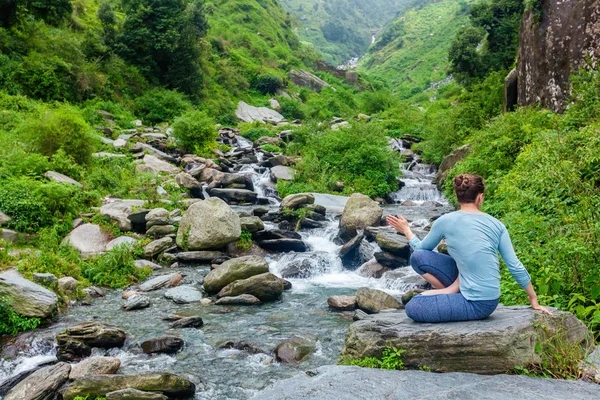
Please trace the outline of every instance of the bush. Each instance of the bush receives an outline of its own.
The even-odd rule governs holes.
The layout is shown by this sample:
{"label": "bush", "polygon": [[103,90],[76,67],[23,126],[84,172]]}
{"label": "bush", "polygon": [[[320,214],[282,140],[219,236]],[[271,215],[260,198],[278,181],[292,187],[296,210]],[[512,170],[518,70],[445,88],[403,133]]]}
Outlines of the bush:
{"label": "bush", "polygon": [[162,122],[171,122],[178,116],[182,114],[187,110],[193,108],[188,99],[182,94],[176,91],[156,88],[146,92],[141,96],[135,99],[135,111],[139,117],[146,123],[156,124]]}
{"label": "bush", "polygon": [[132,254],[132,250],[129,245],[125,244],[117,247],[104,255],[88,261],[83,264],[82,269],[83,276],[88,279],[91,283],[96,285],[113,288],[124,288],[146,278],[152,274],[152,270],[148,267],[144,268],[137,268],[134,263],[135,259]]}
{"label": "bush", "polygon": [[268,94],[275,94],[277,90],[281,87],[282,81],[280,77],[270,74],[264,74],[255,78],[253,83],[253,87],[261,93],[265,95]]}
{"label": "bush", "polygon": [[406,350],[399,349],[392,347],[386,347],[383,351],[381,359],[373,357],[366,357],[362,359],[342,359],[339,364],[350,365],[369,368],[377,368],[389,370],[404,370],[404,364],[402,357]]}
{"label": "bush", "polygon": [[77,109],[68,105],[63,105],[54,109],[50,109],[44,112],[40,116],[30,118],[17,128],[17,133],[23,138],[31,143],[35,152],[48,156],[52,156],[60,149],[75,160],[78,164],[85,164],[89,162],[94,148],[93,143],[92,129],[83,118]]}
{"label": "bush", "polygon": [[284,97],[280,97],[278,100],[281,107],[279,111],[286,119],[291,120],[299,119],[300,120],[304,119],[306,116],[303,105],[298,101],[288,98]]}
{"label": "bush", "polygon": [[204,148],[211,145],[216,145],[215,141],[218,135],[215,125],[215,121],[207,116],[203,111],[191,110],[175,119],[173,126],[173,134],[178,143],[187,151],[193,151],[198,148]]}
{"label": "bush", "polygon": [[262,137],[274,137],[275,133],[272,132],[267,129],[263,128],[251,128],[246,131],[242,131],[241,135],[246,138],[254,142],[255,141]]}
{"label": "bush", "polygon": [[41,320],[38,318],[29,318],[23,317],[18,314],[12,309],[10,299],[4,297],[0,297],[0,335],[15,335],[21,332],[37,328],[41,324]]}

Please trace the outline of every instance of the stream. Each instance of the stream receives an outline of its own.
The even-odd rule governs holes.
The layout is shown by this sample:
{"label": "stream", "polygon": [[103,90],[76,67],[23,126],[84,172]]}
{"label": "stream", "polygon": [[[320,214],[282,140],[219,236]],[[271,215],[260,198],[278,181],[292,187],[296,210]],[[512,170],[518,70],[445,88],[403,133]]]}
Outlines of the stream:
{"label": "stream", "polygon": [[[317,195],[317,202],[328,207],[327,220],[321,228],[300,231],[311,251],[304,253],[279,253],[266,256],[271,272],[277,275],[289,262],[307,259],[311,266],[311,276],[304,279],[289,279],[294,288],[285,292],[280,300],[254,307],[205,305],[201,304],[178,305],[162,297],[166,289],[146,293],[151,299],[151,307],[127,313],[121,310],[121,290],[109,291],[105,297],[92,300],[91,306],[76,304],[60,315],[54,324],[29,336],[29,345],[13,359],[0,359],[0,381],[45,362],[55,360],[54,336],[67,327],[83,321],[97,320],[120,327],[128,333],[128,340],[122,349],[103,350],[93,355],[108,355],[121,359],[121,374],[151,371],[167,371],[187,376],[198,385],[196,399],[249,399],[258,391],[275,382],[295,375],[302,371],[337,362],[349,326],[352,322],[352,314],[329,311],[326,298],[333,295],[354,295],[357,289],[364,286],[379,289],[397,296],[414,287],[410,278],[416,275],[409,266],[386,273],[381,279],[366,278],[344,265],[337,253],[340,247],[336,240],[339,218],[345,199],[339,196]],[[436,172],[431,166],[420,163],[418,157],[403,166],[403,188],[389,196],[397,203],[384,206],[384,215],[401,214],[407,218],[418,235],[423,236],[425,227],[434,219],[451,209],[432,182]],[[276,363],[269,353],[279,342],[294,336],[308,337],[316,342],[316,351],[305,361],[297,366]],[[269,178],[269,169],[259,166],[264,157],[260,151],[255,151],[259,163],[239,166],[239,172],[251,175],[257,194],[269,199],[269,207],[278,209],[279,199]],[[138,346],[142,341],[169,333],[180,336],[187,343],[177,355],[145,355]],[[163,318],[176,313],[180,315],[201,315],[205,325],[199,329],[170,330]],[[183,283],[200,286],[203,278],[210,270],[209,265],[189,265],[174,269],[185,275]],[[249,341],[265,350],[266,354],[250,354],[237,350],[218,348],[223,341]],[[360,249],[362,259],[369,260],[378,249],[376,243],[363,242]],[[252,143],[239,139],[237,149],[251,147]],[[232,206],[237,211],[251,211],[255,206]],[[265,229],[275,229],[276,225],[265,221]],[[164,268],[159,274],[174,271]]]}

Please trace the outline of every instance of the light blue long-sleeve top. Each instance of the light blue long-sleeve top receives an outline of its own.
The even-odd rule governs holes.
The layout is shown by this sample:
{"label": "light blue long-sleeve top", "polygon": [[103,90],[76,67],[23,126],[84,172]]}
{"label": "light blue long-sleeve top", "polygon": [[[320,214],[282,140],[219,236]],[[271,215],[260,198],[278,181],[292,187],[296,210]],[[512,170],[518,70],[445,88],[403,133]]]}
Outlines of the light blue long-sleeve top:
{"label": "light blue long-sleeve top", "polygon": [[513,247],[506,227],[497,219],[487,214],[476,214],[457,211],[442,216],[434,222],[428,235],[422,241],[415,236],[408,242],[413,250],[433,250],[444,238],[447,244],[449,255],[455,260],[459,271],[459,277],[460,291],[467,300],[494,300],[500,298],[500,277],[498,251],[502,257],[510,272],[520,286],[524,289],[529,285],[531,279],[529,274],[517,257]]}

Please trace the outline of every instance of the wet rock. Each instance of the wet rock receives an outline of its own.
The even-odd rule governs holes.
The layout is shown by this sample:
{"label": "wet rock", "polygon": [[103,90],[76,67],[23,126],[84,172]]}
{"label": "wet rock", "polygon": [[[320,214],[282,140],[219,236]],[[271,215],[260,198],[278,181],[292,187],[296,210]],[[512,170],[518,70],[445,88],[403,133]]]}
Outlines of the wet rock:
{"label": "wet rock", "polygon": [[156,171],[171,174],[177,174],[180,172],[179,168],[173,165],[168,162],[161,160],[155,156],[146,154],[143,159],[144,164],[149,166],[156,170]]}
{"label": "wet rock", "polygon": [[415,290],[410,290],[402,295],[401,298],[401,300],[402,304],[406,305],[413,297],[423,292],[425,290],[421,289],[413,289]]}
{"label": "wet rock", "polygon": [[138,268],[150,268],[154,271],[158,270],[162,268],[162,266],[153,262],[146,260],[135,260],[134,265]]}
{"label": "wet rock", "polygon": [[118,358],[97,356],[99,357],[91,357],[83,360],[79,363],[72,366],[69,377],[70,380],[74,380],[89,376],[103,374],[116,374],[120,367],[121,363]]}
{"label": "wet rock", "polygon": [[398,309],[402,307],[400,302],[390,295],[380,290],[367,288],[359,288],[357,292],[356,299],[357,304],[360,309],[370,314],[377,313],[385,309]]}
{"label": "wet rock", "polygon": [[241,229],[247,231],[251,233],[253,233],[264,230],[264,226],[263,221],[258,217],[254,216],[252,217],[244,217],[240,218]]}
{"label": "wet rock", "polygon": [[238,188],[216,188],[209,191],[210,195],[228,201],[242,203],[250,203],[254,202],[257,198],[258,194],[248,189]]}
{"label": "wet rock", "polygon": [[374,256],[378,263],[386,267],[391,269],[395,269],[408,266],[409,264],[409,260],[404,258],[399,257],[387,252],[375,252]]}
{"label": "wet rock", "polygon": [[281,280],[283,284],[284,291],[286,291],[291,290],[293,286],[291,282],[285,279],[281,279]]}
{"label": "wet rock", "polygon": [[92,224],[84,224],[71,231],[67,237],[63,240],[62,245],[69,245],[73,247],[84,256],[98,254],[104,252],[106,247],[110,240],[107,234],[104,233],[98,225]]}
{"label": "wet rock", "polygon": [[300,225],[302,228],[311,229],[320,228],[324,225],[320,222],[319,222],[307,217],[306,217],[300,220]]}
{"label": "wet rock", "polygon": [[250,354],[267,354],[267,352],[256,345],[252,343],[245,341],[228,341],[220,345],[217,347],[224,349],[234,349],[246,352]]}
{"label": "wet rock", "polygon": [[191,317],[186,317],[179,319],[175,321],[170,324],[169,328],[173,329],[194,328],[198,328],[203,327],[204,323],[201,317],[197,316],[193,316]]}
{"label": "wet rock", "polygon": [[143,283],[139,287],[139,289],[144,292],[152,291],[160,289],[166,287],[174,287],[180,284],[182,279],[182,275],[178,273],[171,273],[173,274],[162,275],[151,279]]}
{"label": "wet rock", "polygon": [[246,279],[256,275],[263,274],[269,271],[269,267],[266,261],[263,257],[251,256],[247,256],[229,260],[220,265],[219,267],[211,271],[204,279],[204,288],[208,294],[218,293],[222,289],[231,283],[242,279]]}
{"label": "wet rock", "polygon": [[392,254],[403,259],[408,260],[410,257],[411,252],[409,243],[406,237],[388,229],[389,230],[381,230],[376,234],[375,239],[380,248],[384,251]]}
{"label": "wet rock", "polygon": [[146,354],[154,354],[161,353],[172,354],[177,352],[184,346],[184,342],[181,338],[174,336],[167,335],[160,337],[151,339],[144,341],[141,345],[142,350]]}
{"label": "wet rock", "polygon": [[87,294],[89,297],[93,298],[97,298],[104,297],[106,294],[106,289],[96,286],[91,286],[83,289],[83,292]]}
{"label": "wet rock", "polygon": [[168,400],[167,396],[160,393],[154,393],[150,392],[142,391],[135,389],[128,388],[112,392],[106,393],[106,400]]}
{"label": "wet rock", "polygon": [[169,248],[173,245],[173,239],[169,237],[163,237],[163,238],[155,240],[146,245],[144,249],[144,256],[150,258],[155,257]]}
{"label": "wet rock", "polygon": [[353,315],[353,321],[357,321],[362,320],[369,317],[369,314],[368,314],[363,311],[359,309],[356,309]]}
{"label": "wet rock", "polygon": [[45,177],[55,182],[59,183],[63,183],[70,184],[75,186],[82,187],[82,184],[71,178],[63,174],[56,172],[52,171],[48,171],[44,173]]}
{"label": "wet rock", "polygon": [[292,168],[285,166],[276,166],[271,169],[270,176],[271,180],[274,182],[281,180],[289,181],[293,180],[296,170]]}
{"label": "wet rock", "polygon": [[27,317],[33,317],[45,319],[53,315],[57,309],[58,299],[55,293],[43,287],[24,278],[17,272],[13,270],[0,273],[0,297],[4,297],[8,298],[13,309],[17,314]]}
{"label": "wet rock", "polygon": [[539,363],[543,354],[536,352],[536,345],[545,339],[547,332],[560,332],[565,346],[575,345],[587,347],[590,333],[583,323],[569,313],[552,309],[553,315],[549,316],[535,311],[528,307],[508,307],[501,306],[488,318],[483,320],[442,324],[426,324],[416,323],[409,319],[404,312],[383,313],[371,316],[350,326],[342,356],[357,358],[368,356],[379,356],[385,347],[389,346],[404,349],[403,360],[406,368],[417,368],[422,365],[426,365],[434,371],[455,372],[475,372],[481,374],[500,374],[520,366]]}
{"label": "wet rock", "polygon": [[4,398],[4,400],[30,400],[51,399],[55,398],[57,390],[68,380],[71,367],[68,363],[58,362],[60,363],[42,368],[30,375],[14,387]]}
{"label": "wet rock", "polygon": [[377,262],[377,260],[370,260],[362,265],[358,268],[357,273],[362,276],[369,278],[374,278],[378,279],[382,277],[386,273],[392,270]]}
{"label": "wet rock", "polygon": [[72,295],[77,293],[78,287],[78,281],[71,277],[65,277],[58,279],[57,284],[57,285],[60,291],[61,292],[67,296]]}
{"label": "wet rock", "polygon": [[288,339],[278,344],[274,350],[276,361],[288,364],[296,364],[308,358],[315,350],[315,344],[306,338],[294,337],[295,338]]}
{"label": "wet rock", "polygon": [[360,233],[345,244],[341,247],[339,251],[339,257],[344,258],[347,256],[352,257],[359,248],[364,238],[364,234]]}
{"label": "wet rock", "polygon": [[59,360],[72,361],[77,361],[83,357],[89,356],[93,347],[108,349],[117,347],[118,348],[122,347],[126,339],[126,333],[117,327],[99,322],[83,322],[68,328],[57,336],[57,357]]}
{"label": "wet rock", "polygon": [[367,196],[355,192],[350,198],[345,205],[339,225],[340,229],[340,237],[345,240],[349,240],[358,234],[357,230],[362,230],[370,226],[378,226],[380,222],[383,212],[378,203],[372,200]]}
{"label": "wet rock", "polygon": [[281,276],[284,278],[306,278],[310,276],[312,271],[313,267],[311,260],[307,259],[298,259],[300,260],[295,260],[286,265],[281,271]]}
{"label": "wet rock", "polygon": [[192,286],[183,285],[185,286],[180,286],[167,290],[164,295],[165,298],[169,299],[178,304],[187,304],[191,303],[200,302],[202,298],[202,294],[199,290]]}
{"label": "wet rock", "polygon": [[145,204],[145,200],[121,200],[115,202],[103,205],[100,209],[100,214],[109,217],[111,221],[115,223],[120,230],[124,232],[130,231],[134,228],[129,217],[134,212],[134,208],[140,208]]}
{"label": "wet rock", "polygon": [[147,296],[134,294],[133,296],[128,296],[125,303],[122,307],[124,311],[132,311],[147,308],[151,305],[150,299]]}
{"label": "wet rock", "polygon": [[69,386],[65,387],[61,391],[64,400],[73,400],[78,396],[84,397],[88,396],[93,397],[98,397],[106,395],[107,393],[125,389],[133,389],[155,393],[162,393],[171,399],[182,398],[189,398],[195,394],[195,385],[188,380],[177,375],[166,373],[146,373],[135,375],[98,375],[79,379]]}
{"label": "wet rock", "polygon": [[332,310],[339,311],[353,311],[356,307],[356,296],[344,296],[340,295],[338,296],[333,296],[329,297],[327,301],[328,305]]}
{"label": "wet rock", "polygon": [[219,299],[214,303],[217,305],[254,305],[261,304],[261,301],[256,297],[252,295],[248,294],[243,294],[238,296],[232,297],[223,297]]}
{"label": "wet rock", "polygon": [[230,243],[238,240],[241,234],[241,228],[239,216],[222,200],[217,198],[211,198],[191,205],[182,219],[179,228],[177,236],[177,244],[182,248],[186,250],[204,250],[220,248]]}
{"label": "wet rock", "polygon": [[253,276],[247,279],[238,280],[224,287],[217,295],[218,298],[238,296],[244,294],[249,294],[254,296],[263,302],[278,300],[283,292],[283,283],[280,278],[270,273],[264,273],[262,274]]}
{"label": "wet rock", "polygon": [[211,263],[214,259],[227,256],[223,252],[219,251],[191,251],[189,252],[181,252],[176,254],[177,260],[182,262],[205,263]]}
{"label": "wet rock", "polygon": [[110,251],[112,250],[118,246],[128,246],[129,248],[133,248],[138,241],[138,240],[128,236],[121,236],[115,239],[114,239],[107,244],[105,249],[106,251]]}
{"label": "wet rock", "polygon": [[281,208],[297,209],[304,205],[312,204],[315,202],[315,198],[313,194],[309,193],[301,193],[299,194],[294,194],[286,196],[283,200],[281,204]]}
{"label": "wet rock", "polygon": [[305,70],[299,70],[301,71],[294,70],[290,70],[289,77],[291,82],[298,86],[305,87],[310,89],[319,93],[325,87],[329,87],[330,85],[315,75]]}
{"label": "wet rock", "polygon": [[267,250],[275,252],[304,252],[308,251],[308,246],[302,240],[296,239],[273,239],[271,240],[264,240],[257,242],[259,246]]}
{"label": "wet rock", "polygon": [[268,122],[277,124],[281,122],[285,119],[282,115],[275,111],[264,107],[257,107],[251,106],[241,100],[238,104],[235,114],[237,118],[241,121],[250,123],[256,121],[264,123]]}
{"label": "wet rock", "polygon": [[58,281],[57,277],[53,274],[49,273],[33,273],[32,276],[32,280],[36,283],[46,287],[52,288],[56,286]]}

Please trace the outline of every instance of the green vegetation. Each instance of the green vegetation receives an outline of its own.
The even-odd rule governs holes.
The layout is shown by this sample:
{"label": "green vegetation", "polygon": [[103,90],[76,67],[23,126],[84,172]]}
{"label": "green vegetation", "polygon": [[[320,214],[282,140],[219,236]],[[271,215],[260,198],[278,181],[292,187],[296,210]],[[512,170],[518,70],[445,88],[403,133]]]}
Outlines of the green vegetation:
{"label": "green vegetation", "polygon": [[205,112],[193,110],[186,113],[174,120],[173,127],[173,134],[183,149],[190,152],[199,151],[216,145],[215,140],[218,134],[215,128],[215,122],[207,116]]}
{"label": "green vegetation", "polygon": [[92,283],[104,287],[123,289],[132,284],[145,279],[151,275],[152,271],[149,267],[139,268],[134,265],[135,258],[133,257],[131,249],[129,245],[125,244],[117,247],[101,256],[85,262],[82,266],[82,275]]}
{"label": "green vegetation", "polygon": [[9,335],[15,335],[21,332],[37,328],[41,324],[41,320],[38,318],[29,318],[23,317],[12,310],[10,298],[0,297],[0,335],[8,334]]}
{"label": "green vegetation", "polygon": [[339,361],[339,364],[346,365],[350,365],[368,368],[376,368],[390,370],[404,370],[404,364],[402,357],[405,350],[392,347],[386,347],[383,351],[381,358],[371,357],[366,357],[362,359],[352,359],[344,358]]}
{"label": "green vegetation", "polygon": [[240,238],[236,243],[236,247],[241,250],[248,250],[252,248],[253,241],[252,240],[252,235],[249,231],[242,230],[242,232]]}

